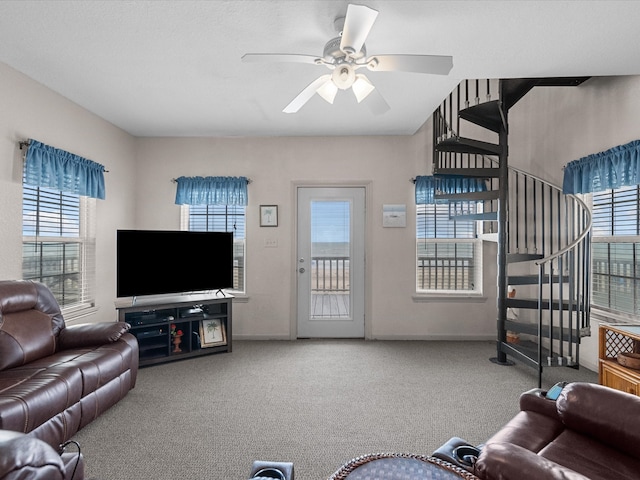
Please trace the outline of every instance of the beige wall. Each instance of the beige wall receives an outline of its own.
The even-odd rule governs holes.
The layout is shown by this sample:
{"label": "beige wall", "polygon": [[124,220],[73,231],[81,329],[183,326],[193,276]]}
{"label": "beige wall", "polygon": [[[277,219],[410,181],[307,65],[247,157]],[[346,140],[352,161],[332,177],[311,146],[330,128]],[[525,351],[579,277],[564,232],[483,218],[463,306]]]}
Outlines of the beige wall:
{"label": "beige wall", "polygon": [[[415,214],[411,177],[430,172],[431,131],[429,122],[415,135],[406,137],[184,138],[135,138],[12,69],[0,63],[0,241],[0,279],[21,278],[21,156],[18,141],[31,137],[104,164],[109,171],[106,175],[107,200],[98,201],[97,263],[98,311],[88,321],[114,320],[115,316],[115,231],[119,228],[179,229],[179,207],[174,204],[175,186],[170,179],[183,175],[244,175],[251,178],[247,223],[247,296],[234,304],[234,335],[240,338],[295,338],[295,189],[297,185],[365,185],[367,189],[366,288],[366,330],[368,338],[429,339],[495,339],[495,245],[485,244],[484,299],[447,301],[437,298],[419,302],[414,298]],[[510,162],[559,185],[562,180],[562,166],[573,159],[639,138],[637,120],[640,103],[640,77],[596,78],[577,88],[537,88],[511,110]],[[407,228],[382,228],[382,206],[386,204],[407,204]],[[259,228],[257,214],[259,204],[276,204],[280,206],[278,228]],[[595,369],[595,334],[583,344],[583,364]],[[265,248],[265,240],[277,240],[278,248]]]}
{"label": "beige wall", "polygon": [[[562,185],[562,167],[573,160],[639,139],[640,135],[639,113],[640,109],[640,76],[592,78],[578,87],[538,87],[526,95],[510,112],[510,163],[558,185]],[[592,337],[585,338],[581,347],[581,364],[597,371],[597,350],[598,318],[592,316]]]}
{"label": "beige wall", "polygon": [[103,164],[109,172],[105,175],[106,189],[106,199],[97,201],[97,214],[98,218],[96,243],[98,263],[97,268],[97,312],[85,321],[111,321],[116,318],[113,304],[115,293],[115,229],[135,226],[133,211],[135,176],[134,164],[136,139],[105,121],[0,62],[0,156],[0,280],[21,278],[22,272],[22,190],[21,186],[22,164],[22,155],[17,142],[31,138],[74,153]]}
{"label": "beige wall", "polygon": [[[138,183],[136,205],[137,226],[141,228],[179,228],[179,207],[174,204],[175,186],[170,179],[183,175],[244,175],[251,179],[247,212],[247,298],[234,302],[234,338],[295,338],[295,190],[298,185],[362,185],[367,187],[366,266],[366,314],[365,327],[368,338],[452,339],[495,338],[495,282],[490,276],[487,283],[490,296],[474,303],[433,301],[415,302],[415,210],[411,177],[430,172],[430,124],[426,126],[412,137],[345,137],[231,138],[145,138],[138,141]],[[382,208],[383,204],[407,204],[408,224],[406,228],[382,228]],[[260,228],[257,214],[259,204],[278,204],[280,225],[276,228]],[[265,248],[266,239],[277,241],[278,248]],[[468,313],[470,306],[477,313],[472,318]],[[495,251],[488,258],[488,263],[494,263]]]}
{"label": "beige wall", "polygon": [[571,161],[640,138],[640,129],[638,122],[640,99],[640,77],[636,76],[591,78],[579,87],[539,87],[532,90],[510,111],[510,164],[526,168],[532,173],[560,185],[562,180],[562,167]]}
{"label": "beige wall", "polygon": [[[106,175],[107,200],[98,202],[97,262],[98,312],[84,321],[111,320],[115,318],[115,233],[118,228],[179,229],[179,207],[174,204],[175,186],[170,179],[183,175],[245,175],[251,179],[247,224],[247,297],[234,305],[234,334],[239,338],[290,338],[295,335],[295,279],[293,271],[295,251],[295,186],[299,184],[346,185],[367,185],[367,205],[366,330],[368,338],[428,339],[495,339],[495,274],[490,272],[496,253],[485,256],[485,298],[470,304],[463,301],[414,301],[415,229],[412,177],[430,172],[431,132],[428,124],[414,136],[404,137],[259,138],[134,138],[5,65],[0,64],[0,104],[3,114],[0,120],[0,243],[0,279],[21,278],[21,153],[17,146],[18,141],[31,137],[104,164],[109,171]],[[406,228],[388,229],[382,227],[382,204],[407,204],[408,224]],[[279,228],[261,229],[258,225],[257,212],[259,204],[279,204]],[[278,240],[278,248],[264,248],[266,238]]]}

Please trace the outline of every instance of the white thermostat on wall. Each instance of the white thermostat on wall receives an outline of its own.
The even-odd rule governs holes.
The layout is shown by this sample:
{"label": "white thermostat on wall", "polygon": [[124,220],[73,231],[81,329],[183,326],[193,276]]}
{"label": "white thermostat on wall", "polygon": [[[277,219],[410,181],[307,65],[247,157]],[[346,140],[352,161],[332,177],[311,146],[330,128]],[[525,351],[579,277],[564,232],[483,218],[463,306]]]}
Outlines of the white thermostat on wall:
{"label": "white thermostat on wall", "polygon": [[406,227],[406,205],[402,204],[387,204],[383,206],[383,227]]}

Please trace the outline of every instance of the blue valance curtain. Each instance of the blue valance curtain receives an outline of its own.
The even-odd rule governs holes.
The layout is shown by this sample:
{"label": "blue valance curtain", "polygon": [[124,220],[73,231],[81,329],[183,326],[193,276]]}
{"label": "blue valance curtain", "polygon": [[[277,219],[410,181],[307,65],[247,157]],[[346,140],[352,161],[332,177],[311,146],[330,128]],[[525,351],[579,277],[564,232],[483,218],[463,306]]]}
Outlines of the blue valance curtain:
{"label": "blue valance curtain", "polygon": [[484,179],[470,177],[458,176],[435,177],[433,176],[417,176],[415,180],[415,198],[416,204],[424,204],[447,203],[449,200],[435,200],[435,193],[453,194],[454,193],[465,193],[483,191],[488,190]]}
{"label": "blue valance curtain", "polygon": [[246,206],[248,202],[248,196],[247,189],[248,179],[245,177],[230,177],[212,176],[210,177],[181,177],[177,178],[176,204],[203,205],[241,205]]}
{"label": "blue valance curtain", "polygon": [[30,138],[25,161],[25,183],[33,186],[51,188],[80,195],[101,199],[105,199],[104,166],[90,160],[57,148],[42,143]]}
{"label": "blue valance curtain", "polygon": [[603,152],[592,154],[569,163],[564,169],[563,194],[573,194],[595,192],[627,186],[640,184],[640,140],[636,140],[627,144],[615,147]]}

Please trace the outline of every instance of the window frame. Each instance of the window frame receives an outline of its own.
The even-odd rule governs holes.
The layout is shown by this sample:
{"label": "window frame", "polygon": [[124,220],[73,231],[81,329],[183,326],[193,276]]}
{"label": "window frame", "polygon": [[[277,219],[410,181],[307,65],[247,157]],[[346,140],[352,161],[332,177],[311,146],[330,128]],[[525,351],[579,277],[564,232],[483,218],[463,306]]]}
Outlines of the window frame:
{"label": "window frame", "polygon": [[[23,184],[22,201],[22,279],[42,282],[50,288],[56,299],[66,320],[70,320],[87,315],[96,310],[95,288],[96,282],[95,270],[96,254],[95,223],[96,201],[92,198],[51,188]],[[43,247],[48,244],[53,247],[57,243],[65,252],[67,246],[77,244],[78,248],[77,258],[72,258],[70,263],[76,265],[73,269],[65,257],[53,260],[57,265],[57,272],[46,269],[43,265],[47,260],[42,255]],[[27,247],[33,247],[35,243],[40,259],[32,273],[28,275],[29,270],[26,266],[30,260],[25,254]],[[47,216],[51,217],[53,211],[61,218],[48,223],[59,231],[54,233],[49,227],[41,231],[40,226],[48,222],[40,220]],[[73,215],[74,230],[64,232],[64,225],[70,225],[64,218]],[[64,285],[74,281],[70,278],[75,275],[79,277],[74,282],[78,285],[69,292]],[[49,198],[45,204],[41,198]],[[57,196],[56,202],[50,201]]]}
{"label": "window frame", "polygon": [[[473,204],[473,212],[467,213],[480,213],[482,209],[481,203],[467,201],[462,202],[427,204],[416,204],[416,247],[415,258],[416,262],[414,271],[415,275],[415,291],[417,295],[430,296],[481,296],[483,292],[482,272],[483,256],[483,250],[482,239],[479,234],[481,230],[481,222],[476,220],[467,220],[457,221],[467,223],[461,230],[466,231],[466,236],[458,236],[458,229],[454,220],[448,220],[439,237],[437,225],[430,235],[427,231],[429,220],[421,219],[422,215],[430,215],[435,218],[431,222],[434,226],[438,224],[438,219],[442,220],[442,212],[438,212],[439,208],[447,208],[450,214],[451,204],[455,210],[457,204],[464,203],[468,208]],[[456,250],[458,245],[472,245],[473,253],[471,257],[460,257],[473,259],[473,264],[468,267],[473,269],[473,279],[467,280],[473,287],[471,288],[420,288],[420,279],[421,275],[420,264],[421,258],[420,251],[421,243],[426,246],[422,249],[427,250],[426,245],[432,244],[436,246],[440,244],[451,246]],[[423,231],[420,231],[421,222],[425,222]],[[460,268],[457,264],[449,267],[455,269]],[[435,260],[438,264],[438,257],[436,253]],[[424,211],[433,208],[433,212]],[[436,265],[436,269],[445,267]],[[458,259],[457,255],[453,258]]]}
{"label": "window frame", "polygon": [[[590,300],[592,311],[605,317],[640,323],[640,186],[636,185],[612,189],[588,194],[587,199],[592,214],[591,257]],[[611,258],[612,249],[621,244],[629,244],[632,251],[631,275],[625,275],[617,267],[612,271]],[[626,298],[631,301],[633,311],[620,308],[624,300],[615,301],[611,299],[617,295],[624,292],[624,287],[617,289],[611,287],[620,282],[630,282],[631,299],[628,295],[618,295],[619,300]],[[601,256],[596,256],[596,249],[603,245],[607,245],[606,272],[601,272],[602,268],[595,264]],[[627,208],[632,207],[636,211],[631,211],[626,220],[621,220],[625,217],[620,210],[625,208],[625,203]],[[616,218],[626,223],[621,232],[617,234]],[[603,202],[600,197],[611,196],[609,201]],[[606,302],[599,301],[602,296],[608,297]],[[630,234],[629,228],[635,231],[635,234]],[[635,190],[632,195],[627,192]]]}
{"label": "window frame", "polygon": [[[242,279],[242,284],[228,290],[235,295],[246,295],[246,263],[247,251],[246,247],[247,231],[247,223],[246,219],[247,211],[247,207],[243,205],[197,205],[181,204],[181,212],[180,229],[186,231],[191,231],[192,207],[205,207],[209,208],[222,207],[226,209],[232,208],[237,209],[242,209],[242,214],[225,212],[225,218],[236,216],[240,216],[245,220],[241,230],[244,234],[241,238],[237,238],[233,227],[229,230],[211,229],[193,231],[230,231],[234,233],[234,278]],[[242,264],[235,264],[236,250],[241,244],[242,248]],[[205,223],[208,227],[210,224],[208,219],[209,215],[224,216],[218,213],[214,214],[205,213]],[[228,223],[225,219],[225,224],[228,229]],[[198,215],[203,215],[199,212]]]}

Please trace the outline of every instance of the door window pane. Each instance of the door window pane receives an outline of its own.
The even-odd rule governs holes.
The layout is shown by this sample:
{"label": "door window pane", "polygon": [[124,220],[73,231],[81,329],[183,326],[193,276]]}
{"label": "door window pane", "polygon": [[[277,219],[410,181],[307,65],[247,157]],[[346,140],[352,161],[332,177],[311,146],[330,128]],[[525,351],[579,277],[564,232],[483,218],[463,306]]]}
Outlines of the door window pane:
{"label": "door window pane", "polygon": [[351,205],[349,201],[311,201],[311,252],[312,256],[311,269],[311,318],[347,318],[351,317],[350,306],[350,257]]}

